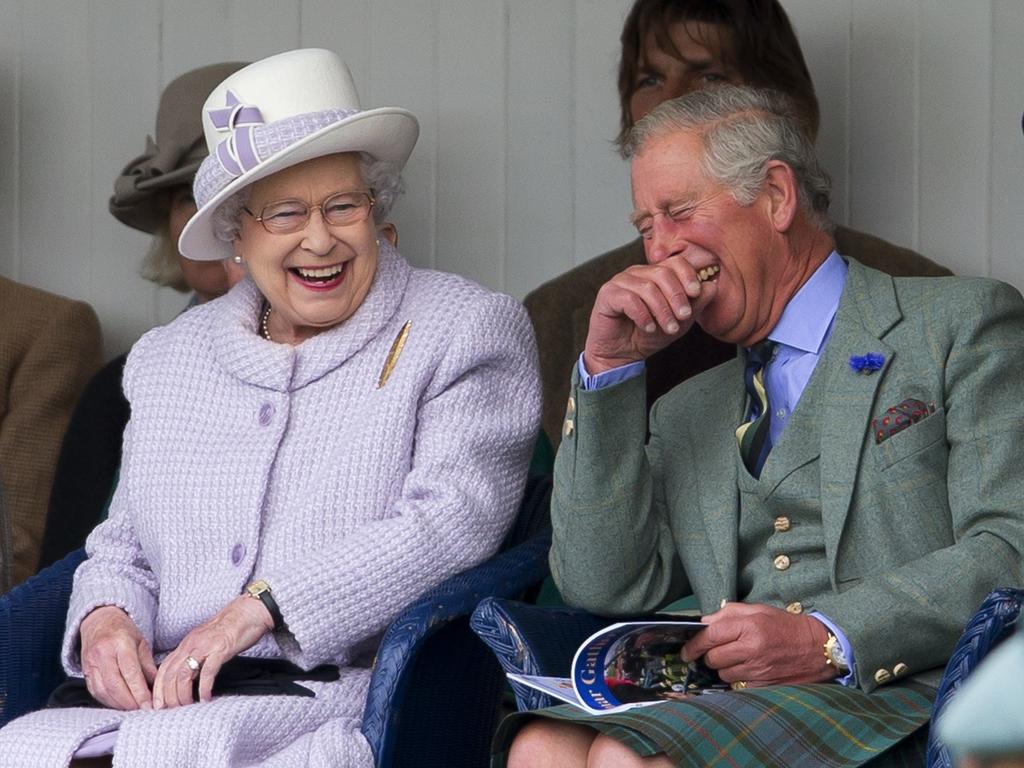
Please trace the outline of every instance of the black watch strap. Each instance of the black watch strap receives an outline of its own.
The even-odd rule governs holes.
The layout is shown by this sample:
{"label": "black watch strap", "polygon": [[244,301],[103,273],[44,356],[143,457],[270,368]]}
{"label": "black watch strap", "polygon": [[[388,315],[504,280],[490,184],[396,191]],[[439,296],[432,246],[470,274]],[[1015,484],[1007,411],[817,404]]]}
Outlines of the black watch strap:
{"label": "black watch strap", "polygon": [[246,587],[246,590],[250,596],[255,598],[261,601],[271,616],[273,623],[273,631],[276,632],[283,630],[285,625],[281,612],[272,594],[269,586],[265,581],[257,580]]}

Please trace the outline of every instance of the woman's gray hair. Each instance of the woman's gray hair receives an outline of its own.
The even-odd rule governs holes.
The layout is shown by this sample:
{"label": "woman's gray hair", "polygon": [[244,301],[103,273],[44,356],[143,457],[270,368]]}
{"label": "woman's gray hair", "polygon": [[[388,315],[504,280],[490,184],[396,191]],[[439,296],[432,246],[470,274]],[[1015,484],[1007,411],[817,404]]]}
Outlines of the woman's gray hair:
{"label": "woman's gray hair", "polygon": [[178,246],[172,239],[165,222],[158,231],[152,237],[149,248],[141,263],[140,270],[141,276],[162,287],[170,287],[180,292],[187,292],[191,290],[186,281],[180,266]]}
{"label": "woman's gray hair", "polygon": [[650,140],[679,131],[693,132],[701,139],[703,148],[700,164],[707,177],[725,186],[740,205],[751,205],[763,187],[769,161],[782,161],[793,170],[796,180],[800,206],[813,224],[823,231],[830,232],[833,226],[828,216],[831,180],[819,163],[813,145],[804,132],[792,99],[777,91],[741,86],[721,86],[696,91],[661,104],[639,121],[631,130],[622,148],[626,158],[635,157]]}
{"label": "woman's gray hair", "polygon": [[[378,224],[386,220],[397,197],[403,190],[403,182],[400,174],[392,163],[378,159],[367,153],[361,151],[358,155],[360,172],[364,183],[373,192],[375,203],[372,212],[374,222]],[[211,225],[216,238],[226,242],[232,242],[241,230],[241,216],[249,198],[251,185],[247,185],[223,202],[214,212],[211,217]]]}

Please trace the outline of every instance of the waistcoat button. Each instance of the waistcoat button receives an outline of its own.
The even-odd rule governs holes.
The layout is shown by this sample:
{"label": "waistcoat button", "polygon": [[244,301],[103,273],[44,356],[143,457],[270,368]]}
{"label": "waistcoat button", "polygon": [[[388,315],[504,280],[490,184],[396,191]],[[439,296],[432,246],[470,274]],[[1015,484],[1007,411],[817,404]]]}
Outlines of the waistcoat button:
{"label": "waistcoat button", "polygon": [[776,570],[783,571],[789,568],[791,564],[790,558],[786,555],[778,555],[773,562]]}
{"label": "waistcoat button", "polygon": [[786,611],[791,614],[797,615],[802,614],[803,610],[802,602],[797,601],[789,603],[786,607]]}
{"label": "waistcoat button", "polygon": [[785,516],[779,516],[774,521],[774,530],[777,532],[786,532],[790,530],[791,526],[791,522],[789,518]]}

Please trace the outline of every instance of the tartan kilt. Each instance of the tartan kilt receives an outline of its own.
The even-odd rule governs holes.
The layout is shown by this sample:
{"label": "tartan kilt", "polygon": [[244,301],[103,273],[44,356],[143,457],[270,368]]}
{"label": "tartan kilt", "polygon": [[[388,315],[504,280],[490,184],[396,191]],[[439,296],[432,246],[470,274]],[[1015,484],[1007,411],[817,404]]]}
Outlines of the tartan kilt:
{"label": "tartan kilt", "polygon": [[668,701],[615,714],[593,715],[569,705],[510,715],[502,723],[495,738],[492,768],[503,768],[514,735],[529,718],[538,716],[589,726],[623,743],[641,756],[666,754],[676,766],[699,768],[709,767],[774,766],[790,768],[850,768],[865,765],[875,768],[924,765],[928,722],[935,691],[930,687],[909,681],[881,687],[869,694],[854,688],[833,684],[775,686],[709,694],[686,701]]}

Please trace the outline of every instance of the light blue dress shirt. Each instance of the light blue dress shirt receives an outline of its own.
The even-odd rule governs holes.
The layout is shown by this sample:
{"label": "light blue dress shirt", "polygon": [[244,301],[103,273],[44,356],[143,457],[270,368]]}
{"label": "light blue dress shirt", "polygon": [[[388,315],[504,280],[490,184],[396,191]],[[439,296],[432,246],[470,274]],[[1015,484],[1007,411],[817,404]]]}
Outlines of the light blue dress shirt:
{"label": "light blue dress shirt", "polygon": [[765,366],[763,378],[773,412],[770,419],[769,438],[771,445],[777,443],[810,378],[830,335],[847,274],[847,265],[834,250],[788,303],[776,325],[767,338],[778,343],[772,358]]}
{"label": "light blue dress shirt", "polygon": [[[847,263],[833,250],[829,256],[790,300],[768,338],[778,343],[772,359],[766,364],[763,377],[773,412],[770,419],[769,439],[773,445],[778,441],[809,380],[830,336],[848,271]],[[586,370],[582,353],[577,364],[582,387],[588,390],[608,387],[639,375],[644,371],[644,361],[639,361],[591,376]],[[844,685],[856,685],[853,650],[843,631],[823,614],[813,611],[810,615],[822,622],[838,638],[851,672],[837,681]],[[759,414],[756,404],[751,417]]]}

